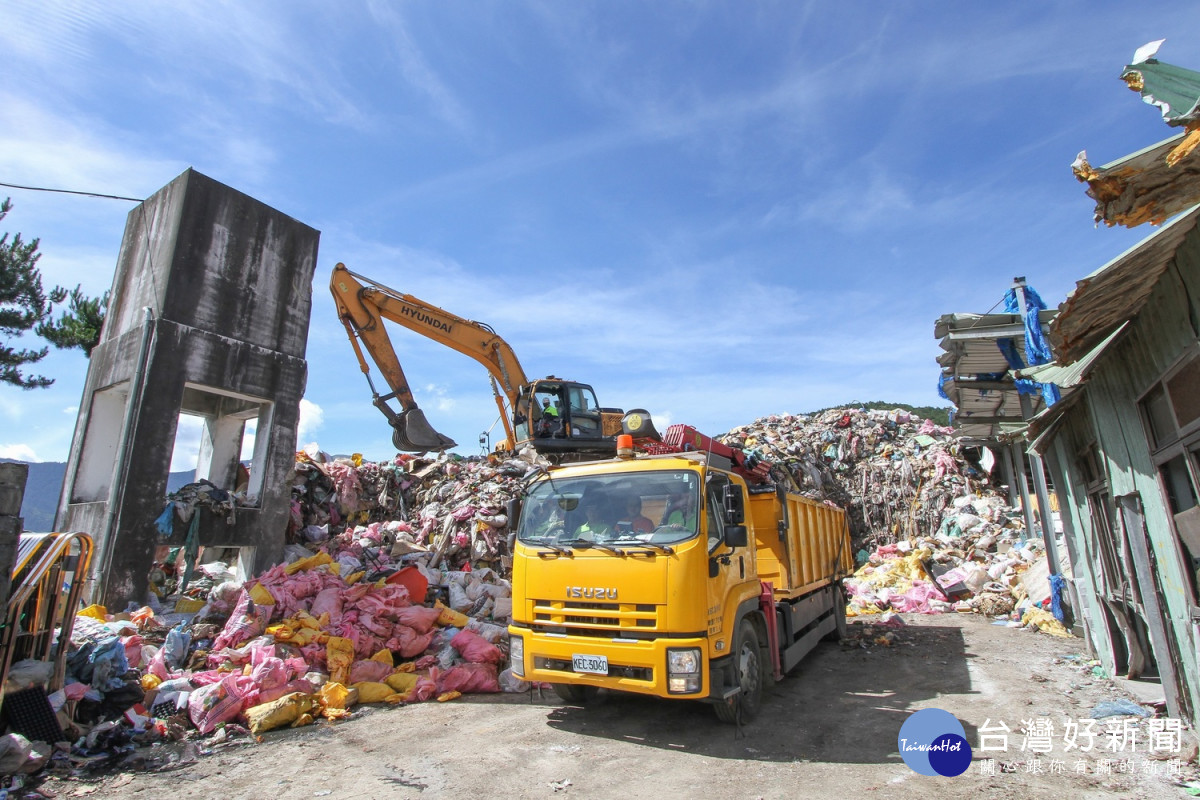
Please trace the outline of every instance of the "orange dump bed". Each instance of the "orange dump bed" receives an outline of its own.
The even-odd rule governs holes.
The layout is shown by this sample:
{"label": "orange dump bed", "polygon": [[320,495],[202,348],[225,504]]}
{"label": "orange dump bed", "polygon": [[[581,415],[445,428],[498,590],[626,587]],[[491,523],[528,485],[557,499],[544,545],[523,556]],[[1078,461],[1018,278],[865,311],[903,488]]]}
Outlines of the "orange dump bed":
{"label": "orange dump bed", "polygon": [[796,597],[809,593],[851,573],[854,565],[845,512],[839,508],[788,493],[781,502],[778,494],[750,495],[748,513],[757,549],[757,567],[760,579],[772,583],[777,598]]}

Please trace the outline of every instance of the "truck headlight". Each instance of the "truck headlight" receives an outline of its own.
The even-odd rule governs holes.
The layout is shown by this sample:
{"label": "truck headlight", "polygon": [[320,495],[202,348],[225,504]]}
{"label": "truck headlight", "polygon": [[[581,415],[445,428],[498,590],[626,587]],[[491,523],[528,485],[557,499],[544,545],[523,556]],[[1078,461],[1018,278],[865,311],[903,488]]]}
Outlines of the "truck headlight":
{"label": "truck headlight", "polygon": [[514,675],[518,677],[525,677],[524,667],[523,638],[519,636],[510,636],[510,656],[511,668]]}
{"label": "truck headlight", "polygon": [[687,649],[667,649],[668,692],[673,694],[678,693],[694,693],[701,690],[701,671],[702,659],[701,652],[697,647]]}

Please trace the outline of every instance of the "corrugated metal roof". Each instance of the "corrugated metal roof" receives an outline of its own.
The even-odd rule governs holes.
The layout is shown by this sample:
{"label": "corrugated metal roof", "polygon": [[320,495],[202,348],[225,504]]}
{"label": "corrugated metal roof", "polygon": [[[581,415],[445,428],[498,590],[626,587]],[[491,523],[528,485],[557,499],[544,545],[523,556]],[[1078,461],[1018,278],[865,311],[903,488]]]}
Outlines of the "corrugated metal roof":
{"label": "corrugated metal roof", "polygon": [[1079,359],[1122,323],[1135,317],[1142,308],[1162,273],[1171,262],[1178,248],[1195,229],[1200,210],[1197,206],[1091,274],[1080,280],[1059,309],[1059,314],[1050,325],[1050,338],[1059,363],[1066,365]]}
{"label": "corrugated metal roof", "polygon": [[1082,358],[1067,366],[1062,366],[1057,360],[1046,364],[1029,367],[1014,371],[1014,376],[1018,378],[1027,378],[1042,383],[1052,383],[1061,388],[1072,388],[1082,384],[1098,358],[1120,335],[1130,325],[1127,320]]}

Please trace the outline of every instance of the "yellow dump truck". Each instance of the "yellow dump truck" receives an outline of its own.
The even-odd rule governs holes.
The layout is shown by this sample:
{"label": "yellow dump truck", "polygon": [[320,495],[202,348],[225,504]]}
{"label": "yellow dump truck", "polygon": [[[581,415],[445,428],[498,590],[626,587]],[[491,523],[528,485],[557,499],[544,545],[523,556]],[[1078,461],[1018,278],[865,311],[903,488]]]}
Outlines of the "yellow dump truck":
{"label": "yellow dump truck", "polygon": [[760,707],[764,684],[779,679],[821,640],[844,634],[846,605],[842,580],[853,568],[848,529],[843,510],[784,491],[747,473],[732,460],[707,450],[635,456],[625,443],[616,459],[547,468],[510,510],[518,518],[514,548],[511,653],[513,672],[529,681],[549,682],[565,701],[585,704],[600,688],[713,703],[718,717],[730,723],[750,720]]}

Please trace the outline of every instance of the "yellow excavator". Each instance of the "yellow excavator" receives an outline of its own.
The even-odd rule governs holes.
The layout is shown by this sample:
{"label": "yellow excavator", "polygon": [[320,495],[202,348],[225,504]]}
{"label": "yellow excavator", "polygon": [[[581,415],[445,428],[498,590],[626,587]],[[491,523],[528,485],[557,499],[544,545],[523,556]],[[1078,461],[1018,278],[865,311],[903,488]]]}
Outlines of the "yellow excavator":
{"label": "yellow excavator", "polygon": [[[599,407],[592,386],[551,376],[529,382],[513,350],[489,325],[461,317],[349,270],[342,262],[333,268],[330,284],[339,315],[373,394],[373,404],[383,413],[394,430],[392,440],[397,450],[409,452],[441,451],[457,446],[453,440],[433,429],[414,398],[383,322],[389,320],[477,360],[487,369],[506,438],[496,449],[514,451],[530,443],[537,452],[559,462],[615,456],[617,434],[622,433],[622,410]],[[381,397],[372,380],[363,349],[378,366],[391,391]],[[394,399],[401,406],[398,414],[388,403]]]}

